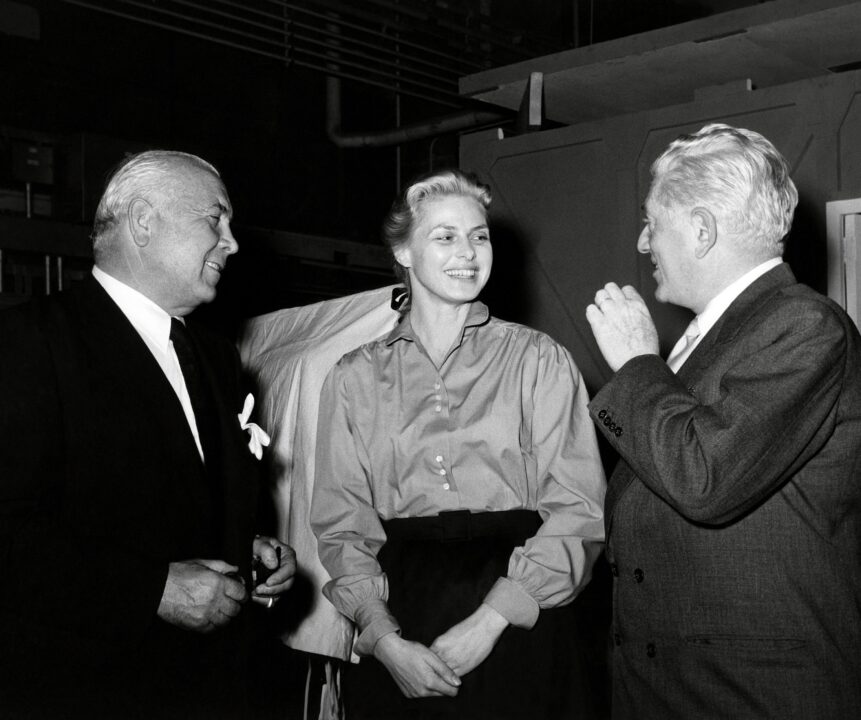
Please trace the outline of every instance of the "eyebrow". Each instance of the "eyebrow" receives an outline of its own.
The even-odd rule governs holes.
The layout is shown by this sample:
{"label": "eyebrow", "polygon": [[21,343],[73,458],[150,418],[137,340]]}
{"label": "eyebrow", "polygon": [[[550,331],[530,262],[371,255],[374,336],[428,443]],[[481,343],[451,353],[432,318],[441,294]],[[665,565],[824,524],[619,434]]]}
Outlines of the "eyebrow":
{"label": "eyebrow", "polygon": [[232,210],[219,201],[216,201],[210,205],[207,209],[207,211],[217,208],[221,213],[232,217]]}
{"label": "eyebrow", "polygon": [[[431,232],[441,229],[450,230],[457,230],[457,226],[449,224],[442,223],[431,228]],[[474,232],[474,231],[483,229],[488,230],[488,224],[481,224],[470,229],[469,232]]]}

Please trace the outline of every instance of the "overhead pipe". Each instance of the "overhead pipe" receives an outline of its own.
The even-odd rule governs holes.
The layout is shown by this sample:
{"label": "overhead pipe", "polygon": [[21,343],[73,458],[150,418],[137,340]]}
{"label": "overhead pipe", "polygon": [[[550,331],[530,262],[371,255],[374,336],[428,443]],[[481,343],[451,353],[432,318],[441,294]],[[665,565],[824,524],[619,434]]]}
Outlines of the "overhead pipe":
{"label": "overhead pipe", "polygon": [[397,146],[407,142],[438,136],[452,132],[477,128],[491,124],[511,121],[511,116],[499,112],[485,111],[470,111],[439,117],[435,119],[384,131],[345,134],[341,127],[341,101],[340,78],[328,76],[327,81],[326,128],[329,139],[340,148],[373,148]]}

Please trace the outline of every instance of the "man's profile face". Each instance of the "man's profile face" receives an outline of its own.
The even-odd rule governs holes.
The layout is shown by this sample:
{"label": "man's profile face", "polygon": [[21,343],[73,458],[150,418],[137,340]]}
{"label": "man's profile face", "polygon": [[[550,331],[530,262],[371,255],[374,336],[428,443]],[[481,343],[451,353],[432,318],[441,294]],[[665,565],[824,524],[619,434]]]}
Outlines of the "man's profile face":
{"label": "man's profile face", "polygon": [[171,315],[186,314],[202,303],[211,302],[215,297],[217,284],[226,265],[228,256],[237,252],[238,247],[230,228],[232,211],[225,187],[218,177],[206,169],[186,164],[178,169],[170,181],[166,197],[159,201],[151,256],[155,265],[160,303]]}
{"label": "man's profile face", "polygon": [[639,237],[637,247],[639,252],[650,255],[654,268],[653,276],[658,284],[655,294],[657,300],[691,308],[695,296],[696,271],[693,252],[695,232],[690,212],[685,207],[675,204],[665,207],[655,201],[654,182],[644,206],[645,216],[644,221],[645,225]]}

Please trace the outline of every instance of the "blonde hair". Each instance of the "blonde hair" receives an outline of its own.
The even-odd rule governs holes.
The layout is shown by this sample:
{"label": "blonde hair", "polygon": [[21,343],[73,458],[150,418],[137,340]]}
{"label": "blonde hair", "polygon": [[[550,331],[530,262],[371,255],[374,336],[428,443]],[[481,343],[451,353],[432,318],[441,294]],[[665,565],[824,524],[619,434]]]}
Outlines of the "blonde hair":
{"label": "blonde hair", "polygon": [[382,233],[383,239],[393,256],[395,275],[409,287],[408,271],[395,260],[395,252],[410,241],[422,204],[428,201],[448,196],[461,196],[474,198],[486,211],[492,200],[489,187],[481,183],[473,176],[454,169],[449,169],[424,176],[410,185],[393,205],[383,223]]}

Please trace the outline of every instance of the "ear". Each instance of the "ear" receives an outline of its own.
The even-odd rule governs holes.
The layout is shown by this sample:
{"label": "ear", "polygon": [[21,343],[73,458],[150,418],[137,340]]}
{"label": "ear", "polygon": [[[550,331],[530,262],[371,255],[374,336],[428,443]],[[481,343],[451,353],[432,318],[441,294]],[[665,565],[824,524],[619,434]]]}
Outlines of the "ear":
{"label": "ear", "polygon": [[404,245],[393,252],[395,260],[404,268],[410,268],[412,264],[411,255],[408,245]]}
{"label": "ear", "polygon": [[137,247],[144,247],[149,244],[152,234],[152,226],[155,216],[155,209],[147,200],[137,197],[129,203],[127,220],[130,235]]}
{"label": "ear", "polygon": [[718,235],[717,222],[713,213],[705,207],[697,206],[691,212],[691,220],[696,235],[695,244],[695,255],[699,260],[706,256],[716,244]]}

